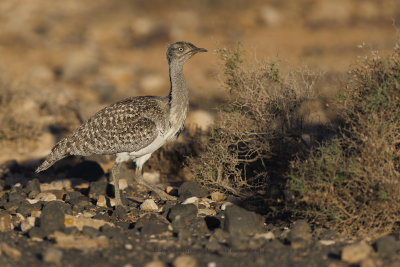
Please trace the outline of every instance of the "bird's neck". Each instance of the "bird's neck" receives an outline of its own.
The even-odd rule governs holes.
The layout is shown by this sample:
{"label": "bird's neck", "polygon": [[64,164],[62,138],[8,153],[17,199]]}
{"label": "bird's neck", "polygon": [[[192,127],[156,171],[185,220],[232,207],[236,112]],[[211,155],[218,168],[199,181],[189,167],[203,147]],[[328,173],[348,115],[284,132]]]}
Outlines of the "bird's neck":
{"label": "bird's neck", "polygon": [[188,109],[189,103],[189,92],[184,75],[183,70],[183,65],[178,65],[170,64],[169,68],[170,80],[171,86],[169,96],[168,94],[170,109],[170,117],[169,119],[173,127],[177,126],[181,127],[185,120]]}

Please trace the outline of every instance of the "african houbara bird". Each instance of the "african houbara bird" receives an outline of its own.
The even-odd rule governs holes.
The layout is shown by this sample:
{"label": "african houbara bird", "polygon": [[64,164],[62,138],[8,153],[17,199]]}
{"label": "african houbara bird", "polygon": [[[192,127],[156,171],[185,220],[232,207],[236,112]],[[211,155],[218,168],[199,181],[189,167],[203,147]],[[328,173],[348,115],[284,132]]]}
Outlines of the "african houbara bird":
{"label": "african houbara bird", "polygon": [[44,162],[37,168],[36,173],[47,169],[57,161],[70,155],[77,155],[86,156],[98,154],[116,154],[116,159],[111,171],[115,192],[115,199],[116,205],[122,205],[119,188],[119,167],[124,161],[133,160],[136,164],[136,181],[158,194],[163,199],[172,199],[173,197],[143,179],[142,170],[143,164],[150,158],[151,154],[167,142],[174,140],[183,129],[189,106],[189,92],[183,72],[183,64],[198,52],[208,52],[203,48],[199,48],[188,42],[177,42],[168,46],[166,55],[169,66],[170,86],[170,93],[166,96],[141,96],[128,98],[111,105],[99,111],[68,136],[58,142],[54,147]]}

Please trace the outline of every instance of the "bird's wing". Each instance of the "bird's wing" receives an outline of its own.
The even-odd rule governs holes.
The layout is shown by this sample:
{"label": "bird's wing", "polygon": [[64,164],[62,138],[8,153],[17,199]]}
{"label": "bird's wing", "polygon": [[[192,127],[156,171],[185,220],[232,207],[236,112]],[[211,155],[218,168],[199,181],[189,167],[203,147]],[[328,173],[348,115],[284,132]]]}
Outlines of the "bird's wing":
{"label": "bird's wing", "polygon": [[163,112],[156,98],[144,98],[130,98],[114,104],[105,108],[97,113],[77,129],[68,137],[69,154],[76,155],[107,154],[111,154],[123,152],[132,152],[137,151],[151,144],[159,134],[159,130],[156,121]]}

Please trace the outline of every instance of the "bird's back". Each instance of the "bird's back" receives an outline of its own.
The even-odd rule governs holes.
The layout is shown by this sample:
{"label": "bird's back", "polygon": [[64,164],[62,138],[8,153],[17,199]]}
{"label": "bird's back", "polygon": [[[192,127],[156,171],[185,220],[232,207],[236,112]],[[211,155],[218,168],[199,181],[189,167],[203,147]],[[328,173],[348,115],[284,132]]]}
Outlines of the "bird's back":
{"label": "bird's back", "polygon": [[71,134],[57,143],[48,157],[36,171],[41,171],[48,168],[57,161],[69,155],[79,155],[86,156],[96,154],[114,154],[124,152],[135,152],[151,144],[160,133],[167,130],[168,124],[168,116],[169,112],[168,99],[164,97],[142,96],[129,98],[118,102],[107,107],[98,112],[78,128]]}

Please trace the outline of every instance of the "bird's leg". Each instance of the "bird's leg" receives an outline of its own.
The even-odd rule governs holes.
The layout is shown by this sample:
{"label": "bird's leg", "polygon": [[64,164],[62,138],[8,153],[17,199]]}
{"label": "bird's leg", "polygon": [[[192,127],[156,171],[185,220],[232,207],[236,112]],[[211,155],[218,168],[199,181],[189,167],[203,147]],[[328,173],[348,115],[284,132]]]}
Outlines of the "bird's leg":
{"label": "bird's leg", "polygon": [[116,206],[123,206],[121,199],[119,187],[119,172],[121,163],[117,162],[116,161],[112,168],[111,173],[114,185],[115,195],[115,202]]}
{"label": "bird's leg", "polygon": [[154,192],[163,200],[176,200],[176,197],[170,195],[160,189],[156,186],[144,180],[142,172],[142,167],[138,165],[137,165],[135,174],[136,172],[135,178],[138,184],[142,185],[146,187],[150,190]]}

